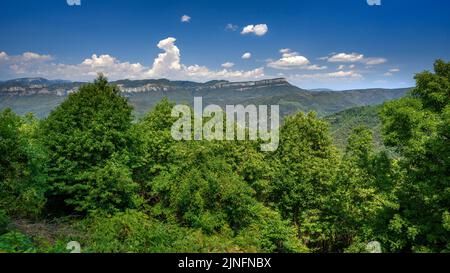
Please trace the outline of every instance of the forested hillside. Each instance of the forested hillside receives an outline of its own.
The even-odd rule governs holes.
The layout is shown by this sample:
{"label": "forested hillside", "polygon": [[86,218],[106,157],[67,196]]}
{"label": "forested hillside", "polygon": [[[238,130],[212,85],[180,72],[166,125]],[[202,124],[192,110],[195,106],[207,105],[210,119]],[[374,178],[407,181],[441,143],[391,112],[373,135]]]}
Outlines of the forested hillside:
{"label": "forested hillside", "polygon": [[326,117],[324,119],[330,123],[330,132],[337,147],[343,150],[347,144],[348,137],[349,137],[354,129],[360,126],[365,126],[371,129],[373,135],[375,147],[378,149],[384,147],[381,132],[381,127],[382,125],[379,116],[382,106],[380,105],[376,105],[372,106],[367,106],[351,108]]}
{"label": "forested hillside", "polygon": [[[353,124],[354,117],[364,115],[367,124],[376,124],[376,108],[357,109],[322,120],[316,113],[296,112],[285,118],[280,133],[280,146],[275,152],[262,152],[257,141],[175,141],[171,135],[171,127],[175,119],[170,114],[174,103],[167,99],[161,101],[138,122],[133,122],[133,107],[116,85],[112,85],[102,76],[71,94],[44,119],[38,119],[31,114],[20,116],[9,109],[0,112],[0,252],[67,252],[66,243],[74,240],[80,242],[83,252],[366,252],[368,242],[379,241],[384,252],[450,252],[450,62],[436,61],[433,72],[423,72],[416,75],[416,86],[407,97],[386,103],[379,108],[383,145],[395,151],[394,155],[376,147],[374,140],[380,137],[369,127],[358,126],[348,134],[345,128],[332,128],[332,132],[346,137],[344,150],[334,146],[328,124],[344,119],[344,123]],[[286,102],[282,96],[269,102]]]}
{"label": "forested hillside", "polygon": [[[410,89],[379,89],[332,91],[307,91],[292,85],[284,79],[275,79],[252,82],[238,82],[214,81],[203,83],[184,81],[172,81],[162,79],[158,80],[123,80],[110,83],[118,86],[122,95],[126,97],[133,108],[133,115],[138,119],[144,117],[158,102],[167,97],[170,101],[192,105],[194,96],[203,98],[204,104],[216,104],[220,106],[242,104],[246,105],[253,104],[280,105],[281,117],[294,114],[299,111],[307,112],[314,111],[321,117],[354,107],[380,104],[386,101],[403,97]],[[56,81],[50,81],[43,79],[26,78],[0,83],[0,110],[10,108],[16,113],[22,115],[30,112],[35,113],[37,117],[44,118],[56,107],[65,100],[67,95],[76,92],[84,83],[76,83]]]}

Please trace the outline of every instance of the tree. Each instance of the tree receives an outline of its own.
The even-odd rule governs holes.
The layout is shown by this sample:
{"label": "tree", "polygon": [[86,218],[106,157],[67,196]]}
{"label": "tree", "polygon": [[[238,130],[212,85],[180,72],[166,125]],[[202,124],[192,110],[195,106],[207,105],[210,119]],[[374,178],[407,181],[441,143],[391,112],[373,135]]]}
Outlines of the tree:
{"label": "tree", "polygon": [[129,150],[133,143],[131,138],[130,129],[132,125],[132,109],[117,87],[109,85],[106,78],[100,75],[93,84],[84,85],[53,111],[43,123],[42,130],[42,137],[50,157],[49,173],[52,190],[50,194],[50,208],[55,209],[62,206],[66,214],[75,210],[83,212],[98,208],[113,208],[122,209],[132,206],[127,200],[135,200],[133,196],[136,191],[127,169],[129,165]]}
{"label": "tree", "polygon": [[393,168],[390,160],[384,151],[375,152],[373,138],[373,134],[368,128],[360,126],[354,129],[349,137],[347,147],[339,166],[339,170],[333,185],[333,191],[330,198],[330,216],[332,219],[334,236],[332,241],[333,251],[366,251],[365,248],[368,242],[381,239],[380,227],[383,232],[386,227],[385,222],[382,220],[386,211],[396,206],[395,199],[391,194],[393,190]]}
{"label": "tree", "polygon": [[209,234],[228,227],[237,231],[249,224],[254,215],[252,209],[256,204],[251,187],[247,184],[243,180],[238,174],[234,173],[232,167],[221,154],[222,150],[221,143],[214,143],[193,141],[179,144],[173,151],[172,158],[167,170],[162,171],[152,182],[151,187],[155,199],[159,200],[156,209],[162,209],[168,218],[174,216],[178,223],[189,227],[200,228]]}
{"label": "tree", "polygon": [[328,200],[339,161],[337,151],[332,145],[326,122],[318,119],[314,113],[305,114],[299,113],[286,119],[281,131],[279,148],[274,154],[273,164],[279,167],[271,183],[271,199],[276,205],[284,217],[293,221],[298,227],[300,237],[312,247],[327,248],[321,245],[331,235],[330,226],[326,216]]}
{"label": "tree", "polygon": [[31,115],[27,115],[24,119],[13,113],[9,108],[0,113],[0,209],[4,209],[9,214],[13,214],[23,216],[38,216],[40,213],[46,201],[44,195],[47,189],[46,178],[46,158],[41,145],[36,136],[37,127],[38,121]]}
{"label": "tree", "polygon": [[[175,141],[171,135],[171,129],[172,125],[177,119],[170,116],[172,109],[175,104],[165,98],[160,102],[141,120],[133,127],[133,135],[137,144],[133,148],[134,161],[133,166],[133,177],[141,186],[141,194],[146,199],[151,198],[147,195],[151,190],[151,181],[164,170],[167,170],[169,160]],[[146,200],[150,202],[151,200]]]}
{"label": "tree", "polygon": [[389,246],[393,251],[450,251],[449,243],[448,214],[450,210],[450,114],[450,64],[439,60],[435,62],[434,73],[426,71],[415,76],[417,85],[412,91],[410,97],[387,103],[381,113],[385,143],[395,148],[400,155],[399,163],[403,171],[399,189],[397,194],[399,201],[399,209],[393,213],[388,227],[390,232],[387,236],[391,242]]}

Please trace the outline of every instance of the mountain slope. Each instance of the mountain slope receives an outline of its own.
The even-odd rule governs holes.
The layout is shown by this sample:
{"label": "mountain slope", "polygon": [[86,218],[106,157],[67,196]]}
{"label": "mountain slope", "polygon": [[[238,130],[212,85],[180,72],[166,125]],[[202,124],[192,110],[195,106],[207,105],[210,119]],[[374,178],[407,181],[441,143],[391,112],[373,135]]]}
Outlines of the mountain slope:
{"label": "mountain slope", "polygon": [[383,145],[381,134],[381,121],[379,118],[378,114],[381,109],[382,105],[376,105],[374,106],[368,106],[352,108],[333,114],[324,118],[324,119],[330,123],[330,132],[337,147],[341,149],[345,149],[348,138],[355,128],[362,125],[366,126],[372,130],[374,138],[374,143],[376,148],[381,148]]}
{"label": "mountain slope", "polygon": [[[252,104],[280,105],[280,115],[285,116],[300,111],[316,111],[319,116],[326,116],[350,108],[361,106],[380,104],[385,101],[403,97],[409,89],[377,89],[338,91],[309,91],[301,89],[288,83],[284,78],[267,80],[243,82],[213,81],[202,83],[183,81],[171,81],[166,79],[133,81],[127,80],[112,82],[118,86],[134,107],[136,117],[141,117],[163,98],[166,97],[178,103],[186,103],[192,105],[194,96],[202,96],[204,105],[216,104],[222,107],[228,104],[241,104],[245,105]],[[39,117],[45,117],[55,107],[64,100],[67,95],[77,91],[83,83],[56,81],[51,81],[40,79],[22,79],[4,82],[0,82],[0,110],[9,107],[19,114],[24,114],[28,112],[33,112]]]}

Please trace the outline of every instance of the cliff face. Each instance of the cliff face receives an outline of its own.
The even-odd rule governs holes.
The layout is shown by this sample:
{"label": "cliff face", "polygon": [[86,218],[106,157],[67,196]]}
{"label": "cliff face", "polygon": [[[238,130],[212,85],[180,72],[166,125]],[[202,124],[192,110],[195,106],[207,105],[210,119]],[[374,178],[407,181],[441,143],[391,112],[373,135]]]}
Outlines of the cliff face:
{"label": "cliff face", "polygon": [[275,79],[271,79],[258,81],[238,82],[222,82],[209,86],[205,86],[204,88],[214,89],[227,88],[243,89],[243,90],[252,88],[253,87],[260,87],[281,86],[291,86],[287,81],[285,78],[277,78]]}
{"label": "cliff face", "polygon": [[259,88],[277,86],[291,86],[286,79],[282,78],[278,78],[276,79],[272,79],[257,81],[238,82],[218,81],[208,82],[203,84],[199,83],[185,82],[154,82],[153,80],[145,81],[139,86],[134,86],[133,82],[121,83],[123,82],[118,82],[118,86],[122,92],[127,93],[135,93],[157,91],[191,90],[196,91],[205,90],[212,89],[210,90],[223,89],[230,89],[239,91],[243,91],[250,90],[255,88]]}
{"label": "cliff face", "polygon": [[[181,90],[189,90],[194,91],[207,90],[228,89],[238,91],[244,91],[261,88],[281,86],[292,86],[283,78],[277,78],[258,81],[237,82],[219,81],[214,81],[205,83],[201,83],[161,80],[150,80],[130,81],[128,80],[112,82],[118,86],[123,93],[137,93],[161,91],[165,92]],[[64,96],[77,91],[83,83],[76,83],[56,81],[51,81],[39,78],[27,78],[25,79],[20,79],[4,82],[0,82],[0,95],[17,96],[27,96],[39,94],[54,94],[60,96]]]}
{"label": "cliff face", "polygon": [[72,92],[76,92],[81,83],[73,83],[65,81],[53,81],[42,78],[23,78],[2,82],[0,82],[0,96],[19,96],[44,95],[55,94],[53,95],[63,96],[68,94]]}

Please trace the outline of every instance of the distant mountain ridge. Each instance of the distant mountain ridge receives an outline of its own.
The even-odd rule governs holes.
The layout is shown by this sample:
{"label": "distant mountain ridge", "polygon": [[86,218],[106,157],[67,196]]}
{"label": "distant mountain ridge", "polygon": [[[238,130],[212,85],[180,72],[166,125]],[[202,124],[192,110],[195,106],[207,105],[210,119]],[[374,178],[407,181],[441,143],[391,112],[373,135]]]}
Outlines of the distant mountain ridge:
{"label": "distant mountain ridge", "polygon": [[[401,98],[407,93],[409,89],[375,89],[336,91],[311,91],[302,89],[291,84],[284,77],[257,81],[235,82],[216,80],[202,83],[187,81],[172,81],[165,79],[133,80],[122,80],[111,82],[119,87],[123,94],[134,108],[136,117],[141,117],[163,98],[166,97],[174,102],[192,104],[194,96],[202,96],[204,104],[216,104],[222,107],[228,104],[234,104],[279,105],[281,117],[300,111],[315,111],[321,116],[325,116],[355,107],[380,104],[386,101]],[[0,82],[0,110],[9,107],[19,114],[24,114],[31,111],[40,117],[45,117],[51,110],[62,102],[69,93],[77,92],[80,87],[87,83],[81,82],[70,82],[58,80],[47,80],[43,78],[23,78],[4,82]]]}
{"label": "distant mountain ridge", "polygon": [[0,81],[0,82],[4,83],[17,84],[50,84],[48,85],[54,84],[65,83],[69,83],[72,81],[64,80],[50,80],[40,77],[36,77],[32,78],[20,78],[4,81]]}
{"label": "distant mountain ridge", "polygon": [[195,91],[213,89],[211,90],[220,89],[233,89],[243,91],[250,90],[256,88],[261,88],[273,86],[291,86],[284,77],[265,80],[255,81],[237,82],[221,81],[217,80],[204,83],[199,83],[187,81],[171,81],[166,79],[152,80],[138,80],[134,81],[128,80],[123,80],[112,82],[112,84],[116,84],[124,93],[131,93],[155,91],[173,91],[183,89],[191,89]]}
{"label": "distant mountain ridge", "polygon": [[313,89],[308,89],[308,91],[322,92],[325,91],[334,91],[334,90],[326,88],[317,88]]}
{"label": "distant mountain ridge", "polygon": [[[188,81],[171,81],[167,79],[130,80],[120,80],[111,82],[119,87],[122,92],[127,93],[136,93],[156,91],[175,91],[183,89],[188,89],[196,91],[211,89],[233,89],[243,91],[255,88],[262,88],[272,86],[292,86],[286,79],[282,78],[271,79],[256,81],[232,82],[221,80],[210,81],[205,83],[200,83]],[[79,87],[87,82],[75,82],[60,80],[48,80],[44,78],[20,78],[1,82],[0,83],[0,95],[23,96],[38,94],[53,94],[63,96],[77,91]]]}

